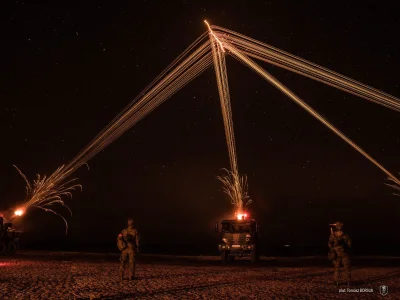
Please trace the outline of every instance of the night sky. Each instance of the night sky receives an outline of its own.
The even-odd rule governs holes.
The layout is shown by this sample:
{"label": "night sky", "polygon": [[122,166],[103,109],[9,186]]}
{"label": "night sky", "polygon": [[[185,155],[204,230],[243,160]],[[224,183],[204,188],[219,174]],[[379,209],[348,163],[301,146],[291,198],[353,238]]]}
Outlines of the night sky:
{"label": "night sky", "polygon": [[[209,4],[186,1],[84,1],[80,3],[43,0],[48,4],[32,4],[20,1],[3,1],[0,5],[1,46],[0,51],[0,124],[1,146],[0,169],[0,209],[5,210],[14,207],[24,198],[24,182],[11,165],[16,164],[32,180],[36,173],[49,174],[70,160],[174,59],[206,29],[203,20],[247,35],[393,95],[399,97],[400,31],[399,4],[382,5],[377,1],[364,1],[361,6],[352,1],[318,1],[303,5],[296,1],[261,1]],[[67,202],[75,214],[68,218],[70,229],[66,238],[62,219],[43,211],[31,210],[20,224],[34,239],[52,241],[67,239],[70,243],[89,242],[114,242],[129,215],[135,218],[144,244],[212,244],[216,242],[213,224],[231,213],[233,208],[215,177],[222,174],[220,168],[230,167],[214,71],[209,69],[90,161],[90,171],[83,167],[75,173],[84,189]],[[393,190],[384,185],[386,175],[255,73],[229,56],[227,62],[239,167],[240,172],[249,175],[249,195],[255,200],[250,211],[260,222],[264,243],[279,245],[284,243],[326,245],[330,224],[341,219],[357,246],[371,244],[388,246],[397,244],[400,221],[397,210],[400,198],[392,195]],[[328,119],[392,172],[400,171],[400,114],[386,108],[281,69],[259,63]],[[66,216],[67,210],[58,208]]]}

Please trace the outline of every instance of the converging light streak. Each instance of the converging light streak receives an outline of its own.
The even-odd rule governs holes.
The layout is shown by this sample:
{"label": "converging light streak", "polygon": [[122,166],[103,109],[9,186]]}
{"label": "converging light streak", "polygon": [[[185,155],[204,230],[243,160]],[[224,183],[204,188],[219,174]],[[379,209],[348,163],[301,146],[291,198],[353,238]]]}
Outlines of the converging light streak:
{"label": "converging light streak", "polygon": [[396,177],[380,164],[375,160],[356,144],[316,111],[307,104],[299,97],[295,94],[289,89],[270,74],[249,58],[233,47],[229,45],[226,45],[227,49],[241,62],[248,66],[265,79],[273,85],[308,112],[327,127],[351,146],[374,164],[389,176],[392,180],[398,184],[400,184],[400,181]]}
{"label": "converging light streak", "polygon": [[209,40],[203,41],[207,34],[205,33],[191,45],[166,69],[137,97],[104,129],[67,165],[59,168],[49,177],[43,176],[42,178],[38,175],[37,179],[31,184],[23,173],[17,168],[18,171],[25,181],[27,185],[27,201],[20,206],[26,211],[32,207],[36,207],[55,214],[63,218],[67,230],[68,226],[66,219],[47,206],[55,204],[60,204],[68,208],[62,200],[62,196],[71,196],[70,192],[80,185],[72,185],[73,180],[65,181],[73,172],[115,140],[135,124],[150,113],[158,106],[213,64]]}
{"label": "converging light streak", "polygon": [[181,88],[200,74],[212,64],[210,49],[210,42],[208,41],[201,45],[185,58],[180,59],[183,61],[174,63],[175,68],[164,72],[166,75],[152,86],[147,88],[148,91],[137,100],[130,104],[118,118],[113,120],[102,132],[67,165],[66,169],[71,173],[115,140],[135,124],[147,115]]}
{"label": "converging light streak", "polygon": [[[230,158],[231,172],[227,172],[227,176],[217,177],[222,183],[225,193],[230,197],[232,204],[236,205],[239,211],[242,211],[245,200],[249,204],[251,202],[247,195],[247,182],[246,177],[240,177],[238,168],[233,121],[229,88],[228,80],[225,57],[222,47],[216,46],[216,43],[211,43],[211,47],[213,55],[214,65],[217,80],[218,90],[220,98],[221,107],[223,118],[229,157]],[[215,40],[219,42],[218,38],[216,38],[207,22],[206,23],[209,28],[210,36],[210,40]]]}
{"label": "converging light streak", "polygon": [[204,22],[207,26],[209,31],[209,33],[215,40],[219,45],[223,53],[224,52],[225,52],[223,44],[214,33],[209,24],[205,19]]}
{"label": "converging light streak", "polygon": [[400,111],[400,99],[371,87],[345,76],[281,50],[236,32],[217,26],[213,26],[215,35],[226,45],[228,42],[243,54],[244,54],[294,72],[355,95],[397,111]]}
{"label": "converging light streak", "polygon": [[302,75],[376,103],[396,111],[400,111],[400,99],[368,86],[318,65],[246,36],[221,27],[212,26],[205,20],[209,32],[203,34],[180,55],[149,85],[107,125],[104,129],[65,166],[60,167],[48,177],[37,175],[37,179],[30,183],[22,172],[15,167],[26,182],[27,201],[20,205],[14,216],[20,216],[33,206],[62,217],[68,230],[68,225],[65,219],[49,207],[55,204],[63,205],[71,212],[62,199],[65,195],[71,197],[71,192],[81,186],[73,182],[77,179],[67,180],[74,172],[141,120],[212,65],[215,69],[227,143],[231,169],[225,176],[218,177],[232,202],[242,211],[243,206],[252,202],[247,193],[247,177],[239,175],[236,150],[231,104],[225,58],[225,51],[252,69],[277,88],[326,126],[370,161],[388,175],[390,180],[395,183],[390,186],[400,191],[400,182],[397,178],[317,112],[284,85],[254,62],[250,57],[261,60]]}

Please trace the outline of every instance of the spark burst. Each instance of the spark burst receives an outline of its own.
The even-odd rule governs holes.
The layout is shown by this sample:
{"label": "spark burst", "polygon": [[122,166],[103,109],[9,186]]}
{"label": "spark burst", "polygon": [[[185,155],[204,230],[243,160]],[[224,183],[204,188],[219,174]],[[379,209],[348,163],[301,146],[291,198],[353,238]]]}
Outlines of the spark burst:
{"label": "spark burst", "polygon": [[387,178],[387,179],[392,182],[394,183],[390,184],[385,183],[386,185],[391,187],[398,191],[399,193],[394,193],[396,192],[392,193],[397,196],[400,196],[400,183],[394,178],[390,177]]}
{"label": "spark burst", "polygon": [[242,213],[244,208],[253,202],[251,198],[248,195],[248,189],[247,176],[243,175],[241,176],[227,169],[223,169],[227,174],[222,176],[217,176],[217,179],[220,180],[223,185],[223,191],[228,195],[231,200],[232,204],[237,206],[239,213]]}
{"label": "spark burst", "polygon": [[228,175],[217,177],[222,183],[224,192],[231,198],[231,203],[237,206],[239,214],[243,212],[243,203],[246,206],[252,202],[247,193],[247,176],[239,176],[236,150],[231,103],[225,57],[224,45],[215,34],[207,21],[204,21],[208,27],[214,61],[214,65],[223,118],[229,157],[230,158],[231,172],[224,168]]}
{"label": "spark burst", "polygon": [[77,179],[72,179],[62,183],[62,179],[64,178],[64,164],[60,167],[49,177],[37,175],[36,180],[30,183],[24,173],[19,168],[14,165],[15,168],[24,180],[26,184],[26,202],[15,210],[15,216],[22,216],[29,208],[34,207],[41,209],[47,212],[50,212],[62,218],[66,226],[66,234],[68,230],[68,223],[64,217],[48,207],[57,204],[59,204],[67,208],[72,217],[72,212],[62,199],[63,196],[72,198],[72,194],[71,192],[78,188],[82,189],[82,185],[72,183]]}

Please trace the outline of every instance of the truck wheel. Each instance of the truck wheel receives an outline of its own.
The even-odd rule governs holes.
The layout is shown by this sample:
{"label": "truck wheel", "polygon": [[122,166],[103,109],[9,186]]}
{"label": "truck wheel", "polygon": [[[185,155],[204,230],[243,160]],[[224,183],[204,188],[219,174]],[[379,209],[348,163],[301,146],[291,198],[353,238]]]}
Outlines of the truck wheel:
{"label": "truck wheel", "polygon": [[251,251],[251,255],[250,257],[251,263],[255,263],[258,262],[259,258],[258,253],[256,249],[254,249]]}
{"label": "truck wheel", "polygon": [[221,259],[224,264],[228,262],[229,254],[228,256],[228,252],[229,251],[225,250],[221,252]]}
{"label": "truck wheel", "polygon": [[0,242],[0,255],[4,255],[6,251],[6,244],[4,242]]}
{"label": "truck wheel", "polygon": [[14,255],[16,253],[17,249],[17,243],[16,245],[15,241],[10,241],[7,246],[7,252],[6,250],[7,255]]}

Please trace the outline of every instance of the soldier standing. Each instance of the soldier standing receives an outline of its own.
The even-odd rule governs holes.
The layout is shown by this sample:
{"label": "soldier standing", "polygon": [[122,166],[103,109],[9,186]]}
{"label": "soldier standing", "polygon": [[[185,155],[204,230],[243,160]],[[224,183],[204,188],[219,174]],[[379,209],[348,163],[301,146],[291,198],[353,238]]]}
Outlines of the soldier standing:
{"label": "soldier standing", "polygon": [[348,285],[350,285],[351,275],[349,251],[349,248],[351,248],[352,244],[350,237],[342,231],[344,225],[340,222],[336,222],[335,224],[329,224],[336,227],[336,229],[334,232],[331,228],[331,233],[328,244],[330,251],[328,256],[330,260],[333,260],[333,264],[335,268],[334,274],[334,278],[336,285],[339,285],[340,266],[343,265],[344,270]]}
{"label": "soldier standing", "polygon": [[120,271],[120,277],[122,281],[127,267],[128,267],[129,275],[129,280],[133,279],[135,271],[135,255],[139,250],[139,236],[137,231],[134,225],[134,221],[131,217],[128,220],[128,227],[122,230],[122,233],[118,236],[117,245],[121,253],[120,262],[121,260]]}

